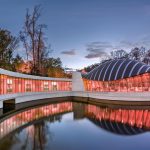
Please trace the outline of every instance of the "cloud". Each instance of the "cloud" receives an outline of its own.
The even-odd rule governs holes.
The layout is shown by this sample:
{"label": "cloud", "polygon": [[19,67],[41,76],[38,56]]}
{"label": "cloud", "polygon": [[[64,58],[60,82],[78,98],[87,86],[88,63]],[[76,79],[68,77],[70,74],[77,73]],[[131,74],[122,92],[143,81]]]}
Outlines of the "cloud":
{"label": "cloud", "polygon": [[88,43],[86,46],[87,55],[84,57],[88,59],[97,58],[102,58],[100,59],[106,58],[110,58],[110,56],[109,52],[115,50],[120,50],[122,49],[126,51],[130,51],[132,49],[136,47],[141,48],[139,47],[144,47],[149,49],[150,47],[150,35],[146,35],[148,36],[144,36],[144,37],[139,39],[139,40],[134,41],[130,41],[126,40],[119,41],[116,43],[104,42],[100,41]]}
{"label": "cloud", "polygon": [[64,51],[61,52],[61,54],[68,55],[76,55],[76,51],[73,49],[72,50]]}
{"label": "cloud", "polygon": [[124,40],[122,41],[120,41],[119,46],[126,47],[133,47],[137,44],[134,42],[132,42]]}
{"label": "cloud", "polygon": [[106,52],[98,52],[96,53],[95,51],[94,53],[90,53],[85,56],[85,58],[91,59],[92,58],[97,58],[107,56]]}
{"label": "cloud", "polygon": [[86,46],[86,48],[87,46],[86,51],[89,53],[84,57],[89,59],[93,58],[108,57],[109,56],[107,52],[108,51],[114,47],[108,42],[104,42],[98,41],[96,42],[92,42],[87,44]]}
{"label": "cloud", "polygon": [[116,45],[116,48],[121,49],[125,49],[129,50],[135,47],[143,47],[141,46],[149,48],[150,46],[150,37],[148,36],[145,37],[137,41],[131,41],[133,42],[129,41],[125,41],[127,40],[121,41],[120,42],[118,45],[117,47]]}
{"label": "cloud", "polygon": [[114,45],[113,50],[124,49],[125,50],[129,50],[135,47],[138,47],[140,45],[136,42],[133,42],[125,40],[124,40],[122,41],[121,41],[115,44],[115,47]]}

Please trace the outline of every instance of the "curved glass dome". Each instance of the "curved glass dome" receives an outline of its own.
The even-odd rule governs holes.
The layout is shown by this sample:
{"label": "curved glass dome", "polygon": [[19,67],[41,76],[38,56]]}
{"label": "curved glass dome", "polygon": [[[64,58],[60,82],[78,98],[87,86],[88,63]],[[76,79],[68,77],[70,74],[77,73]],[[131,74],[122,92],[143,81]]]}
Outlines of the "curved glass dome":
{"label": "curved glass dome", "polygon": [[134,135],[146,132],[146,130],[144,130],[144,129],[133,126],[130,126],[127,124],[119,122],[115,122],[108,120],[97,120],[92,118],[88,118],[90,121],[99,127],[101,127],[101,128],[113,133],[117,134],[126,135]]}
{"label": "curved glass dome", "polygon": [[149,72],[150,72],[150,65],[147,65],[141,62],[135,60],[125,59],[119,59],[115,60],[109,61],[108,62],[101,64],[95,68],[85,75],[83,75],[83,77],[90,80],[103,81],[109,81],[121,79],[135,76]]}

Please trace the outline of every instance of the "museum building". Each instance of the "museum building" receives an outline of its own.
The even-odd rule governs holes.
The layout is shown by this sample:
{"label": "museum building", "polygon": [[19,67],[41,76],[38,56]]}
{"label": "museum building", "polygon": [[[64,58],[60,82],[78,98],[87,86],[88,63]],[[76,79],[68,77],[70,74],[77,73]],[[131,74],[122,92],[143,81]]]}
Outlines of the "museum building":
{"label": "museum building", "polygon": [[101,64],[92,70],[88,73],[83,75],[84,86],[86,91],[91,91],[110,92],[137,92],[150,91],[150,65],[145,64],[139,61],[127,59],[117,59],[115,60],[108,61],[106,62]]}

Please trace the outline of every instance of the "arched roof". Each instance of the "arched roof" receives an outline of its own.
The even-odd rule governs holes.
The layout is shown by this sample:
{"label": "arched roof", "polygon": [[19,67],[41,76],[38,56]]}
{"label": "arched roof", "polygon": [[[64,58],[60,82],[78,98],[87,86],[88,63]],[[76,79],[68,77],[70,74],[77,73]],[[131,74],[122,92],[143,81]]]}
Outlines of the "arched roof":
{"label": "arched roof", "polygon": [[106,130],[107,131],[117,134],[124,135],[134,135],[146,132],[147,131],[149,131],[142,128],[134,127],[133,127],[123,123],[110,121],[111,120],[97,120],[93,118],[88,118],[90,121],[99,127]]}
{"label": "arched roof", "polygon": [[82,77],[90,80],[103,81],[109,81],[121,79],[131,77],[142,74],[149,72],[150,72],[150,65],[147,65],[141,62],[135,60],[125,59],[119,59],[115,60],[112,60],[99,65],[99,66],[95,68],[85,75]]}

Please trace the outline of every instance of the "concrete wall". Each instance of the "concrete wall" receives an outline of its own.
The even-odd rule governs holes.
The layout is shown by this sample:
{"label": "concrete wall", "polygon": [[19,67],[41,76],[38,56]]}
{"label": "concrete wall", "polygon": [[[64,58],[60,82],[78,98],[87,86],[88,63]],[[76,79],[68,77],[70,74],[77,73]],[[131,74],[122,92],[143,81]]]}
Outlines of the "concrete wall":
{"label": "concrete wall", "polygon": [[2,95],[0,97],[0,108],[3,108],[3,101],[11,99],[15,99],[15,102],[16,104],[19,103],[31,101],[42,99],[52,98],[63,97],[70,97],[72,95],[70,91],[57,91],[55,92],[37,92],[21,93],[12,94]]}
{"label": "concrete wall", "polygon": [[72,75],[72,91],[84,91],[84,86],[83,81],[81,75],[81,73],[79,72],[73,72]]}
{"label": "concrete wall", "polygon": [[81,97],[90,99],[91,98],[95,99],[98,103],[98,100],[103,100],[118,101],[122,101],[131,102],[129,101],[136,102],[141,102],[139,101],[146,102],[150,102],[150,93],[148,92],[129,93],[123,92],[125,93],[109,92],[93,92],[75,91],[58,91],[56,92],[43,92],[25,93],[13,94],[9,94],[1,96],[0,97],[0,108],[3,108],[3,101],[10,99],[15,99],[15,102],[16,104],[24,102],[33,101],[41,99],[53,98],[62,97]]}
{"label": "concrete wall", "polygon": [[[91,98],[98,100],[108,100],[115,101],[113,100],[122,101],[134,101],[150,102],[150,92],[129,92],[131,93],[123,92],[88,92],[84,91],[84,86],[83,81],[81,75],[81,73],[77,72],[73,72],[72,78],[73,79],[69,79],[70,82],[72,80],[72,91],[68,91],[44,92],[38,92],[20,93],[12,94],[0,95],[0,108],[3,108],[3,101],[11,99],[15,99],[15,103],[17,104],[25,102],[33,101],[41,99],[41,100],[43,99],[65,97],[81,97],[90,99]],[[20,76],[20,75],[21,74],[17,75]],[[8,73],[10,73],[9,71]],[[39,78],[38,76],[37,78]]]}

